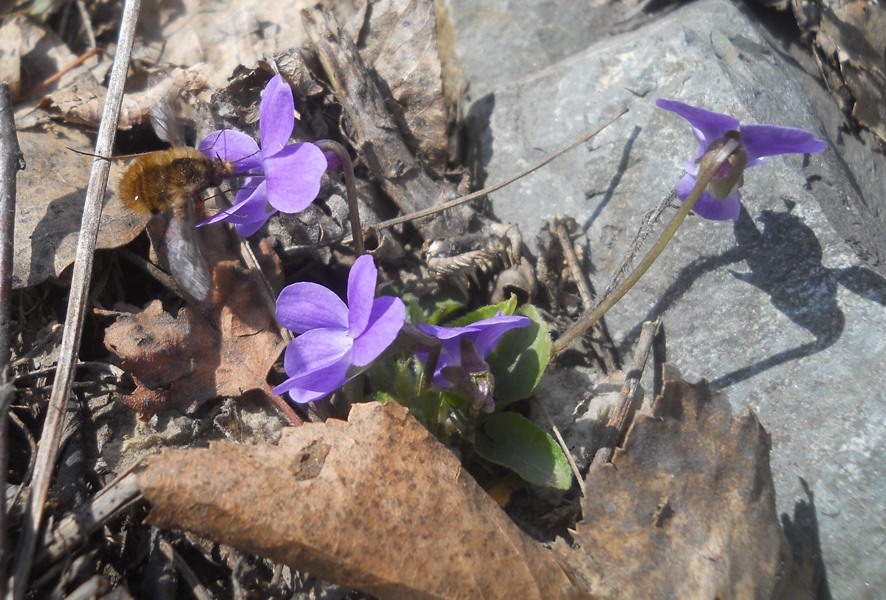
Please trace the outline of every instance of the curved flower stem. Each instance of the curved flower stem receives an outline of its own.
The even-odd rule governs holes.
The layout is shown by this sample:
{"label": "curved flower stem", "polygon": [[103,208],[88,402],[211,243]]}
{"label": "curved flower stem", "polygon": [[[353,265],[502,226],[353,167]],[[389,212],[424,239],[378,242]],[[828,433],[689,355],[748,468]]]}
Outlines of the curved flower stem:
{"label": "curved flower stem", "polygon": [[346,185],[347,199],[349,210],[349,217],[356,256],[362,256],[365,252],[365,248],[362,228],[359,215],[356,184],[352,163],[347,150],[340,144],[332,140],[320,140],[314,144],[325,152],[330,151],[335,153],[341,163]]}
{"label": "curved flower stem", "polygon": [[740,147],[740,143],[734,139],[729,139],[721,146],[712,148],[702,157],[695,187],[687,197],[654,245],[628,277],[610,294],[602,299],[595,308],[581,317],[559,338],[553,343],[553,355],[560,354],[602,318],[636,283],[645,273],[666,247],[718,170]]}
{"label": "curved flower stem", "polygon": [[414,326],[406,323],[401,332],[415,343],[419,344],[429,350],[429,356],[419,384],[419,393],[424,394],[431,388],[432,380],[437,364],[442,347],[442,343],[439,338],[426,334]]}

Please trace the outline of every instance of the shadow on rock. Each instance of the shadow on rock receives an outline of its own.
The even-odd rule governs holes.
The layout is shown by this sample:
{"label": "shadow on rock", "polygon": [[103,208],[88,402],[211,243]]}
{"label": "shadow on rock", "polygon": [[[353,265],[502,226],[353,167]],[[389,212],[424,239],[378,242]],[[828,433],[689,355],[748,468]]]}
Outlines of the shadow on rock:
{"label": "shadow on rock", "polygon": [[[761,230],[744,207],[734,226],[736,246],[718,255],[699,258],[683,268],[679,276],[650,311],[645,319],[653,319],[664,312],[688,291],[696,280],[709,271],[742,261],[746,263],[748,271],[729,271],[738,279],[756,287],[768,295],[773,306],[797,325],[811,334],[809,341],[718,377],[710,382],[713,389],[721,389],[750,378],[778,365],[814,354],[836,343],[845,328],[845,318],[836,296],[840,285],[856,294],[886,307],[886,280],[871,270],[863,267],[829,269],[822,264],[822,247],[812,229],[791,212],[796,203],[786,201],[787,210],[783,212],[766,210],[756,219],[763,225]],[[639,333],[639,325],[629,334],[628,339],[634,339]]]}
{"label": "shadow on rock", "polygon": [[786,512],[781,514],[782,527],[793,555],[794,562],[803,572],[802,578],[810,584],[806,589],[810,589],[814,592],[812,597],[821,600],[831,600],[832,596],[829,587],[826,570],[821,548],[818,523],[813,493],[810,489],[806,481],[799,478],[805,492],[808,501],[797,501],[794,507],[793,521]]}

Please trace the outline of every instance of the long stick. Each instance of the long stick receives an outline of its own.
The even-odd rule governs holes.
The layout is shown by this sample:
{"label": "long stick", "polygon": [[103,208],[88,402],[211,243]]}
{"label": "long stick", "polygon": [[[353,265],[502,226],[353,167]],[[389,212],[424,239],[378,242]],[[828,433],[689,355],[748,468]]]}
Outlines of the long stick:
{"label": "long stick", "polygon": [[9,381],[9,365],[11,358],[10,326],[11,320],[11,304],[17,171],[24,169],[25,165],[16,135],[10,90],[5,82],[0,87],[0,491],[0,545],[0,597],[6,594],[7,539],[6,534],[6,496],[8,444],[7,437],[7,411],[14,397],[14,387]]}
{"label": "long stick", "polygon": [[[98,158],[94,161],[88,186],[73,272],[69,300],[58,365],[36,460],[35,473],[30,501],[22,523],[22,536],[19,543],[12,583],[13,600],[22,600],[25,595],[38,534],[57,456],[81,338],[101,212],[111,164],[106,159]],[[119,39],[108,88],[108,92],[96,143],[95,154],[101,158],[111,155],[141,0],[126,0],[122,16]]]}

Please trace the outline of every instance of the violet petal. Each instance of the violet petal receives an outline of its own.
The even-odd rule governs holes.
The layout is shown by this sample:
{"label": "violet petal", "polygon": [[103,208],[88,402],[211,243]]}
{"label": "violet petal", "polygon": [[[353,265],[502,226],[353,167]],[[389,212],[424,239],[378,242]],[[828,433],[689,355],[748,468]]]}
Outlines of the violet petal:
{"label": "violet petal", "polygon": [[273,389],[275,393],[289,392],[291,399],[298,403],[316,400],[336,390],[347,381],[347,374],[350,364],[350,339],[343,330],[335,330],[316,329],[305,333],[288,345],[284,357],[284,366],[290,378]]}
{"label": "violet petal", "polygon": [[731,116],[710,111],[674,100],[658,99],[655,104],[661,108],[671,111],[687,120],[693,128],[693,132],[704,150],[714,140],[723,136],[726,132],[738,129],[740,124],[738,120]]}
{"label": "violet petal", "polygon": [[[719,199],[707,191],[703,191],[692,210],[701,217],[710,220],[737,220],[740,213],[740,191],[736,190],[724,199]],[[686,173],[677,183],[676,192],[679,198],[683,201],[690,194],[696,183],[696,177]]]}
{"label": "violet petal", "polygon": [[268,194],[268,201],[275,208],[283,212],[293,214],[302,211],[314,201],[319,193],[322,176],[326,169],[327,163],[323,152],[315,145],[307,143],[289,145],[271,157],[265,156],[264,165]]}
{"label": "violet petal", "polygon": [[405,305],[399,298],[388,296],[383,296],[374,301],[368,323],[361,335],[354,340],[352,355],[352,364],[358,367],[362,367],[368,365],[384,352],[394,341],[405,323],[406,313]]}
{"label": "violet petal", "polygon": [[249,237],[259,230],[276,211],[267,201],[266,186],[263,177],[250,177],[245,180],[236,197],[238,199],[243,197],[247,199],[231,217],[227,220],[234,224],[236,230],[242,237]]}
{"label": "violet petal", "polygon": [[226,129],[214,131],[208,135],[199,143],[198,150],[203,154],[212,158],[217,158],[233,162],[237,173],[244,173],[251,170],[260,170],[262,163],[262,155],[254,139],[242,132]]}
{"label": "violet petal", "polygon": [[289,140],[295,124],[293,91],[278,73],[269,81],[263,93],[259,110],[260,120],[260,136],[262,152],[265,158],[272,156],[284,148]]}
{"label": "violet petal", "polygon": [[[228,208],[199,223],[198,227],[217,222],[229,222],[238,223],[255,220],[266,213],[267,202],[262,178],[248,178],[237,194],[235,204]],[[251,182],[256,187],[246,187]]]}
{"label": "violet petal", "polygon": [[363,332],[369,322],[370,315],[372,311],[377,279],[377,269],[371,256],[363,254],[353,264],[348,277],[347,302],[349,310],[348,327],[351,336],[355,338]]}
{"label": "violet petal", "polygon": [[304,333],[317,328],[328,328],[339,329],[347,334],[348,320],[348,309],[344,302],[334,293],[324,286],[310,282],[299,282],[290,285],[283,289],[278,297],[276,307],[276,314],[278,322],[288,329],[296,333]]}
{"label": "violet petal", "polygon": [[485,358],[488,354],[493,351],[503,335],[512,329],[526,327],[531,323],[531,319],[527,317],[516,315],[501,315],[473,323],[481,329],[477,333],[468,336],[473,342],[477,352],[481,358]]}
{"label": "violet petal", "polygon": [[812,133],[801,129],[762,124],[764,125],[745,125],[741,127],[742,143],[748,155],[748,166],[754,166],[750,164],[762,157],[793,153],[802,154],[823,152],[827,146],[826,142],[816,138]]}

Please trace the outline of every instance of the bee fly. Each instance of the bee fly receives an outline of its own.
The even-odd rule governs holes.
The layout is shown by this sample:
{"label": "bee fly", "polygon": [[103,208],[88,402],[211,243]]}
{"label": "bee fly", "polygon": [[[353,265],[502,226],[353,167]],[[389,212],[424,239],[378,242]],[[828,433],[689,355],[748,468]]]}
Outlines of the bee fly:
{"label": "bee fly", "polygon": [[[119,186],[119,195],[124,204],[133,211],[144,214],[165,215],[167,222],[164,236],[170,272],[181,288],[197,301],[202,302],[208,298],[210,290],[210,272],[197,233],[195,202],[200,200],[200,194],[206,189],[219,186],[223,180],[234,175],[235,168],[232,162],[205,156],[196,149],[187,147],[175,147],[165,150],[150,152],[136,157],[122,177]],[[176,121],[169,117],[169,106],[164,104],[151,110],[151,121],[158,137],[175,145],[183,146],[183,139]]]}

